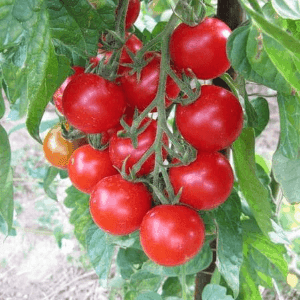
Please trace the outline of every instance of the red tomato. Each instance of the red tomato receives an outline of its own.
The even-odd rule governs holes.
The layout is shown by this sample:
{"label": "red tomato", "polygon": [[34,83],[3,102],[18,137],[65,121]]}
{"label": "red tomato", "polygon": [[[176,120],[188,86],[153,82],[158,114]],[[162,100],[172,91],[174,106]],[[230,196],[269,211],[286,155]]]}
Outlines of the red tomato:
{"label": "red tomato", "polygon": [[227,200],[230,194],[233,186],[234,180],[233,172],[229,162],[223,155],[218,152],[214,152],[210,153],[206,152],[200,152],[197,156],[196,160],[186,166],[171,167],[169,170],[170,181],[173,186],[175,193],[178,193],[181,188],[183,187],[180,202],[188,205],[197,210],[210,210],[215,208]]}
{"label": "red tomato", "polygon": [[[113,165],[120,169],[121,169],[123,163],[126,158],[129,157],[126,162],[126,173],[129,174],[130,170],[134,164],[138,162],[145,152],[151,147],[155,140],[157,127],[157,122],[154,120],[152,120],[148,127],[138,136],[138,147],[135,149],[133,146],[130,138],[125,138],[119,137],[115,133],[110,140],[109,147],[109,154]],[[139,176],[146,175],[153,171],[155,163],[155,154],[153,153],[144,163],[141,168],[137,174]],[[149,121],[149,117],[143,120],[141,126],[142,126]],[[167,144],[168,140],[166,136],[164,138],[164,143]],[[163,151],[163,155],[167,155],[165,151]]]}
{"label": "red tomato", "polygon": [[215,18],[206,18],[201,23],[196,26],[192,27],[182,23],[175,29],[171,36],[170,43],[170,52],[171,58],[177,67],[184,70],[191,69],[199,79],[212,79],[221,75],[229,69],[230,65],[226,52],[226,44],[231,31],[229,27],[223,22]]}
{"label": "red tomato", "polygon": [[61,114],[63,114],[62,101],[63,94],[66,87],[73,78],[78,75],[84,73],[85,69],[83,67],[77,66],[73,66],[72,68],[75,72],[74,74],[66,78],[64,82],[62,84],[56,91],[53,96],[53,100],[56,107]]}
{"label": "red tomato", "polygon": [[[121,82],[126,98],[127,103],[132,107],[136,107],[142,112],[154,99],[156,95],[158,90],[160,70],[160,65],[161,57],[159,53],[150,52],[145,55],[145,59],[153,58],[142,70],[140,74],[140,78],[139,79],[137,73],[131,75],[127,71],[121,78]],[[168,75],[166,86],[166,106],[172,103],[167,99],[174,99],[179,95],[180,90],[176,83]]]}
{"label": "red tomato", "polygon": [[203,85],[201,88],[201,95],[194,103],[185,106],[179,105],[177,107],[175,117],[176,124],[184,139],[197,149],[205,151],[217,151],[225,148],[231,145],[241,133],[243,126],[243,110],[237,98],[232,93],[225,89],[214,85]]}
{"label": "red tomato", "polygon": [[93,220],[100,228],[109,233],[115,235],[126,235],[133,232],[139,228],[143,218],[147,212],[151,207],[151,195],[144,184],[140,183],[135,183],[127,181],[118,174],[105,178],[98,182],[91,194],[90,201],[90,210]]}
{"label": "red tomato", "polygon": [[[125,29],[129,29],[134,23],[137,19],[139,15],[140,9],[140,0],[129,0],[128,5],[125,22]],[[118,8],[118,7],[117,7],[116,12],[117,14]]]}
{"label": "red tomato", "polygon": [[116,126],[119,122],[125,110],[126,106],[124,99],[124,95],[121,87],[95,74],[85,73],[76,77],[70,82],[65,91],[63,97],[63,108],[65,116],[69,123],[83,132],[87,133],[87,134],[100,133]]}
{"label": "red tomato", "polygon": [[109,157],[108,148],[102,151],[94,149],[89,145],[85,145],[75,150],[69,160],[68,167],[68,171],[69,177],[73,185],[79,190],[85,193],[90,194],[97,183],[102,179],[109,176],[113,175],[118,174],[118,171],[113,167]]}
{"label": "red tomato", "polygon": [[[136,54],[143,46],[142,42],[133,34],[127,32],[125,36],[127,40],[122,50],[119,63],[120,63],[118,70],[118,74],[121,75],[127,70],[131,70],[127,67],[121,65],[123,64],[129,64],[133,62],[131,58],[128,53],[128,51],[134,53],[132,54]],[[102,46],[100,43],[99,46],[98,55],[95,57],[91,57],[90,59],[90,63],[93,64],[93,67],[96,67],[103,58],[105,57],[104,62],[107,63],[112,54],[112,51],[106,51],[101,48]]]}
{"label": "red tomato", "polygon": [[197,255],[203,245],[205,238],[205,229],[204,224],[197,212],[185,206],[177,205],[160,205],[153,208],[147,213],[142,222],[140,229],[140,239],[143,250],[150,259],[159,265],[168,266],[177,266],[185,263]]}
{"label": "red tomato", "polygon": [[47,160],[51,165],[61,169],[67,169],[69,159],[74,151],[79,147],[87,143],[85,138],[70,141],[66,139],[62,136],[62,132],[61,125],[57,123],[53,128],[49,130],[43,142],[43,149],[44,155]]}

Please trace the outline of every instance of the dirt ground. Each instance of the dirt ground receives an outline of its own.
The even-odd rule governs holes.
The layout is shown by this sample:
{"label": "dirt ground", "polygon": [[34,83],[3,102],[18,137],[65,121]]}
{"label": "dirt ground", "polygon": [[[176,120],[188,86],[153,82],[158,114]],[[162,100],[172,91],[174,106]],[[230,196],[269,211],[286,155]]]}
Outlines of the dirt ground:
{"label": "dirt ground", "polygon": [[[63,206],[64,190],[69,184],[69,180],[64,180],[58,184],[58,203],[46,197],[40,185],[42,172],[45,168],[45,163],[42,152],[42,147],[29,136],[25,129],[21,129],[12,133],[10,139],[13,157],[14,175],[15,201],[16,215],[15,213],[17,235],[4,240],[2,235],[0,245],[0,300],[7,300],[28,299],[32,300],[51,299],[55,300],[120,299],[117,294],[110,297],[106,288],[100,286],[96,275],[90,266],[86,257],[72,233],[72,227],[68,222],[69,210]],[[279,132],[278,110],[275,97],[268,97],[275,93],[262,87],[250,85],[247,90],[252,94],[262,93],[267,96],[271,113],[269,125],[262,135],[257,140],[257,152],[270,160],[276,148]],[[58,245],[53,232],[61,229],[66,238],[62,239],[61,249]],[[17,124],[21,124],[23,121],[14,122],[8,121],[1,122],[7,131]],[[54,108],[50,106],[47,110],[46,119],[50,120],[55,118]],[[36,170],[32,174],[28,174],[28,170]]]}

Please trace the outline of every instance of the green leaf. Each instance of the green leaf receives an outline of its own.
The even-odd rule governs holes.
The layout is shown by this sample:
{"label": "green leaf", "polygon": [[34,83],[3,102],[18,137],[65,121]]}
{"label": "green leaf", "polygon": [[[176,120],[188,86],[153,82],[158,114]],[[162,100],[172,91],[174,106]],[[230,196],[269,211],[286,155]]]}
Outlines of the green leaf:
{"label": "green leaf", "polygon": [[158,294],[154,292],[148,292],[141,294],[137,296],[136,300],[162,300],[162,297]]}
{"label": "green leaf", "polygon": [[163,279],[163,277],[141,269],[135,273],[131,276],[130,285],[130,287],[140,292],[147,291],[157,291],[160,286]]}
{"label": "green leaf", "polygon": [[164,298],[172,296],[176,296],[180,297],[181,296],[182,288],[180,281],[178,277],[171,277],[167,278],[162,287],[162,297]]}
{"label": "green leaf", "polygon": [[[193,274],[195,274],[205,269],[209,266],[212,261],[212,252],[210,248],[209,243],[205,243],[202,249],[201,250],[193,259],[186,263],[186,275]],[[181,274],[181,268],[180,266],[176,267],[166,267],[160,266],[149,260],[143,265],[142,269],[150,272],[154,274],[165,276],[173,276],[173,277],[182,275]]]}
{"label": "green leaf", "polygon": [[[256,82],[287,94],[291,94],[292,88],[278,71],[265,52],[261,45],[261,42],[258,37],[253,37],[254,32],[251,24],[235,29],[228,39],[227,48],[227,53],[233,68],[243,76],[250,81]],[[253,60],[249,58],[253,56]]]}
{"label": "green leaf", "polygon": [[52,199],[57,201],[57,197],[55,192],[52,191],[50,187],[52,183],[56,177],[59,171],[57,168],[50,166],[47,171],[46,176],[44,179],[43,183],[43,187],[47,195]]}
{"label": "green leaf", "polygon": [[252,99],[251,102],[251,103],[255,110],[258,117],[257,119],[257,123],[254,128],[255,133],[255,137],[259,136],[263,130],[264,130],[267,125],[269,121],[270,112],[269,111],[269,106],[267,100],[261,97],[257,97],[259,98]]}
{"label": "green leaf", "polygon": [[90,260],[96,272],[100,279],[107,279],[110,271],[113,256],[114,252],[114,246],[106,243],[106,233],[101,230],[97,225],[93,224],[89,227],[86,233],[86,238],[87,252]]}
{"label": "green leaf", "polygon": [[300,159],[293,160],[286,157],[281,151],[282,150],[277,150],[273,156],[272,163],[274,174],[275,179],[280,185],[282,189],[284,195],[286,199],[289,203],[299,203],[300,201]]}
{"label": "green leaf", "polygon": [[243,258],[243,243],[242,230],[240,218],[241,210],[241,205],[239,197],[236,191],[233,191],[228,200],[217,209],[214,214],[216,219],[217,225],[217,260],[216,264],[220,272],[233,292],[236,299],[239,292],[239,273]]}
{"label": "green leaf", "polygon": [[267,189],[262,184],[256,175],[255,154],[254,147],[255,143],[254,132],[253,128],[245,128],[242,132],[239,138],[233,144],[233,156],[236,173],[241,190],[250,207],[253,214],[259,226],[266,236],[272,229],[271,219],[272,213],[271,206],[269,200],[269,194]]}
{"label": "green leaf", "polygon": [[226,288],[219,285],[213,284],[207,284],[203,290],[202,296],[202,300],[232,300],[234,299],[230,296],[227,296],[226,293]]}
{"label": "green leaf", "polygon": [[297,0],[272,0],[272,5],[277,12],[280,16],[286,19],[300,19],[300,2]]}
{"label": "green leaf", "polygon": [[85,246],[86,244],[86,233],[88,229],[93,223],[89,210],[89,195],[83,193],[77,190],[75,187],[71,186],[66,190],[67,196],[64,201],[65,206],[69,208],[73,208],[72,213],[71,211],[69,222],[74,225],[74,233],[76,237],[81,244]]}
{"label": "green leaf", "polygon": [[148,259],[144,252],[141,250],[133,248],[125,248],[127,249],[120,248],[118,252],[117,258],[116,262],[120,270],[120,273],[123,279],[130,279],[130,277],[135,271],[141,267],[143,263],[147,261]]}
{"label": "green leaf", "polygon": [[300,99],[297,95],[293,96],[284,95],[279,93],[277,99],[278,103],[280,116],[280,140],[279,149],[283,155],[290,159],[296,159],[299,157],[300,139]]}
{"label": "green leaf", "polygon": [[139,231],[136,231],[131,234],[123,236],[109,235],[107,235],[107,242],[116,246],[118,246],[124,248],[131,247],[137,249],[142,249],[140,244],[139,237]]}

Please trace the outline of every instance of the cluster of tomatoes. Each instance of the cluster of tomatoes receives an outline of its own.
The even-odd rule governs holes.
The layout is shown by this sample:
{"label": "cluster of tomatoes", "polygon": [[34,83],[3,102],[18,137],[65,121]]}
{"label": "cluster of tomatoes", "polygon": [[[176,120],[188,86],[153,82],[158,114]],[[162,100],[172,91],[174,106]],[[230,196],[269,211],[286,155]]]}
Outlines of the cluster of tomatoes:
{"label": "cluster of tomatoes", "polygon": [[[202,85],[199,98],[190,105],[177,104],[175,116],[176,125],[183,138],[197,150],[197,158],[188,165],[169,165],[168,176],[175,193],[180,195],[179,203],[154,205],[151,192],[143,182],[131,181],[118,171],[123,168],[128,175],[132,168],[155,142],[157,129],[157,119],[146,117],[139,126],[147,126],[138,136],[136,148],[129,137],[123,137],[118,134],[122,128],[119,121],[122,117],[129,126],[132,124],[134,108],[141,112],[154,100],[158,89],[161,57],[159,53],[150,52],[145,54],[147,63],[138,74],[130,72],[128,64],[132,63],[132,56],[143,47],[142,43],[134,34],[126,33],[126,42],[122,49],[118,69],[118,77],[114,83],[94,73],[85,73],[82,67],[73,67],[75,73],[66,80],[54,95],[54,101],[58,110],[63,114],[68,124],[90,137],[98,137],[101,133],[101,145],[107,144],[106,148],[96,149],[89,144],[86,137],[72,141],[64,138],[60,125],[50,130],[44,141],[45,156],[51,164],[57,167],[67,169],[71,181],[77,189],[90,195],[90,213],[95,223],[103,230],[114,235],[127,235],[139,229],[141,245],[148,257],[160,265],[175,266],[183,264],[195,256],[204,244],[205,230],[204,224],[197,211],[214,209],[225,201],[231,193],[234,180],[233,172],[229,162],[219,151],[230,146],[239,135],[243,126],[243,111],[238,99],[229,91],[215,85]],[[214,18],[206,18],[194,28],[181,23],[172,33],[169,46],[172,64],[181,72],[192,71],[198,79],[205,80],[215,78],[223,74],[230,66],[226,53],[226,42],[231,30],[221,21]],[[182,92],[174,81],[168,76],[165,92],[166,97],[165,102],[166,107]],[[147,158],[136,175],[138,178],[147,177],[155,168],[155,153]],[[105,63],[109,61],[112,53],[99,48],[98,56],[90,59],[90,63],[96,67],[100,60]],[[140,1],[131,0],[126,14],[130,14],[130,6]],[[167,148],[169,141],[165,135],[163,142]],[[162,156],[166,158],[166,152],[162,151]]]}

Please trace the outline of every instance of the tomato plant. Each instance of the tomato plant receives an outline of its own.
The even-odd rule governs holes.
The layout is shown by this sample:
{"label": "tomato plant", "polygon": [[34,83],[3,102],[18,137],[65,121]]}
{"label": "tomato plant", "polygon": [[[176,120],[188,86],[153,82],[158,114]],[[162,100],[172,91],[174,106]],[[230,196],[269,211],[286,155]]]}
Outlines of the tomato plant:
{"label": "tomato plant", "polygon": [[117,174],[117,170],[113,167],[109,157],[108,149],[104,150],[98,150],[93,148],[89,145],[84,145],[75,150],[72,154],[69,160],[68,167],[68,173],[71,181],[74,186],[79,190],[85,193],[90,194],[95,186],[100,180],[104,178],[112,175]]}
{"label": "tomato plant", "polygon": [[97,183],[91,195],[90,202],[90,210],[92,218],[99,227],[108,232],[115,235],[124,235],[129,234],[135,231],[139,228],[144,216],[151,207],[151,195],[143,183],[133,183],[125,180],[119,174],[103,178],[103,179]]}
{"label": "tomato plant", "polygon": [[142,222],[140,232],[141,244],[145,252],[149,258],[160,265],[167,266],[177,266],[185,263],[195,256],[203,245],[205,237],[205,229],[203,221],[195,211],[187,207],[178,205],[160,205],[153,208],[147,213]]}
{"label": "tomato plant", "polygon": [[[140,11],[140,0],[129,0],[128,4],[128,8],[126,13],[125,24],[125,29],[129,29],[134,23],[137,19],[139,15]],[[118,11],[118,8],[117,9]]]}
{"label": "tomato plant", "polygon": [[217,151],[225,148],[231,145],[241,133],[243,126],[243,111],[239,101],[232,93],[225,89],[214,85],[203,85],[201,88],[201,92],[200,96],[196,101],[189,105],[178,105],[175,118],[177,127],[184,138],[197,149],[207,151]]}

